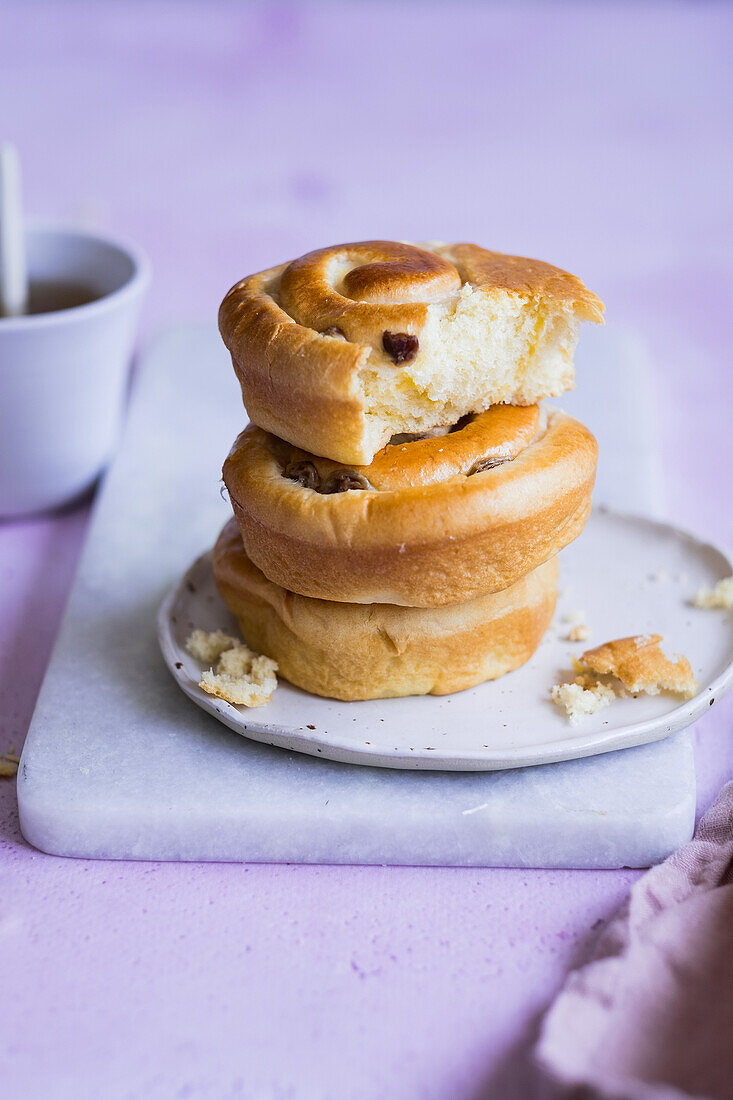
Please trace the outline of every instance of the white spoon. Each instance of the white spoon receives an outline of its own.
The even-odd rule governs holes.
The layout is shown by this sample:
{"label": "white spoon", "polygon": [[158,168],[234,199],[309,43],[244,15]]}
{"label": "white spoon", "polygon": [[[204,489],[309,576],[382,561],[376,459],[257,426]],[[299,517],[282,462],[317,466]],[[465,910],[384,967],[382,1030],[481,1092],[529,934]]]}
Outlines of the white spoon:
{"label": "white spoon", "polygon": [[28,304],[28,287],[22,206],[20,164],[17,150],[11,143],[0,144],[0,316],[17,316],[26,312]]}

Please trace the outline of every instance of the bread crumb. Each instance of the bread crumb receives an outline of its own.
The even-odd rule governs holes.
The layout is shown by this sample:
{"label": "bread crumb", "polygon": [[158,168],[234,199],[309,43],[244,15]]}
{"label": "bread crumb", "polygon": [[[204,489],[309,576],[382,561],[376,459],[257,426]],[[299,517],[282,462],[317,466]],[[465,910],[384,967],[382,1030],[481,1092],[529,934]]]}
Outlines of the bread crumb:
{"label": "bread crumb", "polygon": [[717,582],[712,589],[704,586],[699,588],[693,599],[694,606],[703,609],[733,609],[733,575]]}
{"label": "bread crumb", "polygon": [[196,629],[191,634],[186,643],[186,649],[195,658],[205,664],[213,665],[224,652],[241,644],[237,639],[220,630],[212,632],[206,632],[200,629]]}
{"label": "bread crumb", "polygon": [[14,755],[9,753],[7,754],[0,754],[0,778],[12,778],[16,776],[18,769],[19,759]]}
{"label": "bread crumb", "polygon": [[586,641],[590,636],[590,631],[585,621],[585,612],[581,610],[576,609],[569,611],[563,615],[563,622],[570,625],[570,629],[563,639],[570,642]]}
{"label": "bread crumb", "polygon": [[564,708],[571,724],[576,725],[583,717],[590,716],[611,703],[615,697],[613,689],[597,681],[593,682],[587,679],[582,682],[566,683],[553,686],[551,693],[553,701],[559,706]]}
{"label": "bread crumb", "polygon": [[590,636],[590,631],[586,624],[580,623],[571,628],[571,629],[566,636],[566,640],[570,642],[578,642],[587,640]]}
{"label": "bread crumb", "polygon": [[613,676],[632,694],[643,693],[655,695],[663,690],[689,698],[697,692],[697,683],[688,659],[678,653],[674,662],[666,657],[659,647],[663,637],[656,635],[638,635],[611,641],[585,652],[575,665],[580,671]]}
{"label": "bread crumb", "polygon": [[568,611],[563,617],[563,622],[573,625],[580,625],[584,623],[586,616],[584,611],[576,609]]}
{"label": "bread crumb", "polygon": [[551,691],[553,701],[559,706],[564,707],[572,725],[608,705],[619,695],[643,693],[655,695],[664,690],[690,698],[697,692],[697,684],[688,659],[678,654],[674,662],[666,657],[659,647],[662,637],[658,635],[638,635],[611,641],[587,651],[579,658],[573,658],[573,666],[577,674],[573,683],[555,685]]}
{"label": "bread crumb", "polygon": [[216,670],[211,669],[203,673],[199,686],[207,692],[233,704],[254,707],[262,706],[270,701],[277,686],[276,672],[278,667],[276,662],[265,656],[255,654],[245,646],[238,646],[222,655]]}
{"label": "bread crumb", "polygon": [[269,702],[277,686],[277,662],[265,656],[256,654],[245,644],[220,630],[210,633],[195,629],[186,643],[187,652],[203,663],[213,666],[203,673],[199,685],[203,690],[232,704],[253,707],[261,706]]}

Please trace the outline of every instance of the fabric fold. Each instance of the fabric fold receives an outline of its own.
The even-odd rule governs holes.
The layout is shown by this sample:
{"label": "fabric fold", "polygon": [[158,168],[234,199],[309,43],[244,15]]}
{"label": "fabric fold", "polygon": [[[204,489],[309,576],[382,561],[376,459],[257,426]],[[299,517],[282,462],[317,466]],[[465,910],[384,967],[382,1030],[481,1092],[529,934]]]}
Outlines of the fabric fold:
{"label": "fabric fold", "polygon": [[592,961],[570,975],[544,1019],[534,1057],[551,1095],[597,1100],[729,1100],[733,1094],[733,782],[728,783],[699,824],[693,840],[643,876],[633,886],[628,900],[599,936]]}

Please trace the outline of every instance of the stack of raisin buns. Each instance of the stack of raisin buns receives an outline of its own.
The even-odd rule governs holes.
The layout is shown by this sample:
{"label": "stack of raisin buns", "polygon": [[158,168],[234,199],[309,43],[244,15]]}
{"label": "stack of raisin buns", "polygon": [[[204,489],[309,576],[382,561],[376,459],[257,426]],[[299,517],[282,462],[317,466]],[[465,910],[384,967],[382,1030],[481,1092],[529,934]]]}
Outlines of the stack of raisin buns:
{"label": "stack of raisin buns", "polygon": [[530,659],[549,624],[556,601],[557,553],[580,534],[589,513],[597,453],[595,438],[580,422],[538,402],[573,387],[573,353],[581,320],[601,322],[603,305],[577,278],[546,263],[492,252],[471,244],[411,244],[374,241],[325,248],[238,282],[220,308],[220,331],[230,353],[251,422],[235,442],[222,470],[234,515],[215,544],[213,562],[216,583],[250,647],[276,661],[284,678],[311,693],[348,700],[458,691],[509,672]]}

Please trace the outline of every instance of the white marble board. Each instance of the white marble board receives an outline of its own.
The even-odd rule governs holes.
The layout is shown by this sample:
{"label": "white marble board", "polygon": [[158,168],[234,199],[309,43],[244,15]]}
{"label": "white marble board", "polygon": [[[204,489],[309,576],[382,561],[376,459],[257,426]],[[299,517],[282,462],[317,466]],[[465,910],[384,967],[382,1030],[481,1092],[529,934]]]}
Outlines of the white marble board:
{"label": "white marble board", "polygon": [[[140,365],[125,437],[98,501],[90,535],[25,746],[17,781],[21,821],[25,837],[42,850],[58,854],[106,858],[599,867],[642,866],[662,858],[690,835],[694,816],[694,776],[689,738],[683,732],[658,743],[566,763],[483,774],[405,772],[334,763],[255,743],[231,732],[193,706],[177,689],[160,658],[155,635],[155,615],[167,588],[212,541],[228,512],[218,492],[221,461],[244,419],[230,365],[212,326],[177,328],[158,338]],[[653,436],[636,410],[646,372],[633,340],[610,329],[587,333],[578,358],[581,387],[566,404],[595,430],[604,449],[596,498],[634,510],[658,510],[658,466]],[[617,499],[620,463],[633,465],[635,499]],[[619,432],[623,441],[616,459],[611,449]]]}

